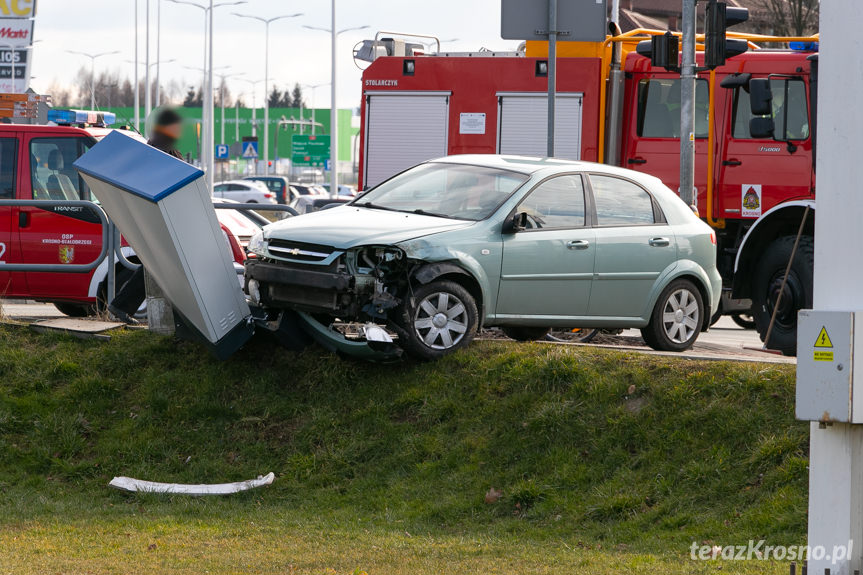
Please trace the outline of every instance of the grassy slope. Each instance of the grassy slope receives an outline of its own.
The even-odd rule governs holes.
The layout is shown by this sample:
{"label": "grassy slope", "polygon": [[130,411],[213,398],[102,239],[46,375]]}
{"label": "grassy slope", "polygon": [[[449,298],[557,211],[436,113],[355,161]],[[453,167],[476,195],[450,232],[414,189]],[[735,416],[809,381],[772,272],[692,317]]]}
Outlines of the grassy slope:
{"label": "grassy slope", "polygon": [[[789,367],[666,360],[589,349],[485,342],[436,364],[371,365],[339,360],[316,348],[295,356],[261,341],[225,364],[213,361],[197,347],[144,333],[120,334],[106,344],[0,329],[0,567],[70,571],[85,563],[94,572],[122,572],[124,562],[153,570],[165,565],[194,572],[282,571],[304,573],[347,573],[362,567],[372,573],[461,572],[568,573],[579,566],[593,573],[713,573],[718,565],[688,562],[690,542],[740,543],[765,537],[772,544],[800,544],[805,536],[807,427],[793,420],[793,370]],[[114,474],[176,482],[219,482],[246,479],[272,470],[278,475],[273,487],[218,500],[125,495],[104,487]],[[786,566],[725,564],[725,572],[787,572]],[[490,486],[504,494],[494,505],[483,502]]]}

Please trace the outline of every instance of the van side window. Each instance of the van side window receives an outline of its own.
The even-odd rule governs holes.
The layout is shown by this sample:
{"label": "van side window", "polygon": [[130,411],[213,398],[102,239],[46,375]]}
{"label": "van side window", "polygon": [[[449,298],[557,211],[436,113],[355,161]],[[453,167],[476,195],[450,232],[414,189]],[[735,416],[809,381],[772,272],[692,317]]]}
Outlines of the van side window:
{"label": "van side window", "polygon": [[[681,87],[679,79],[664,78],[642,79],[638,86],[637,133],[639,137],[650,138],[680,138]],[[699,78],[696,83],[696,110],[695,131],[696,138],[708,138],[709,91],[708,82]]]}
{"label": "van side window", "polygon": [[[801,140],[807,140],[810,135],[808,105],[805,82],[798,78],[774,78],[769,80],[773,97],[773,116],[775,128],[775,134],[778,139]],[[734,119],[732,136],[736,139],[752,139],[749,127],[752,117],[748,93],[742,87],[735,88],[733,111]]]}
{"label": "van side window", "polygon": [[16,195],[17,169],[17,152],[18,144],[16,138],[0,138],[0,199],[15,199]]}
{"label": "van side window", "polygon": [[30,143],[32,199],[45,200],[93,200],[92,195],[88,187],[73,166],[74,162],[90,148],[91,144],[83,138],[71,137],[56,138],[34,138]]}

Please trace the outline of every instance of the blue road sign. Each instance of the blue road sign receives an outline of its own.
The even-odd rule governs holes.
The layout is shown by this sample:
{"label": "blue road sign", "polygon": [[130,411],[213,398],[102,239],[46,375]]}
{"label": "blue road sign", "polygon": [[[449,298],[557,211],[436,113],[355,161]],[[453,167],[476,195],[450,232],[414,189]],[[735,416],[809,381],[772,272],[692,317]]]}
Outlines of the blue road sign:
{"label": "blue road sign", "polygon": [[325,160],[325,171],[331,171],[331,161],[332,160],[329,159]]}
{"label": "blue road sign", "polygon": [[223,144],[219,144],[215,146],[215,159],[220,160],[225,160],[229,159],[230,150],[229,146]]}
{"label": "blue road sign", "polygon": [[258,142],[243,142],[243,158],[250,159],[254,159],[258,158]]}

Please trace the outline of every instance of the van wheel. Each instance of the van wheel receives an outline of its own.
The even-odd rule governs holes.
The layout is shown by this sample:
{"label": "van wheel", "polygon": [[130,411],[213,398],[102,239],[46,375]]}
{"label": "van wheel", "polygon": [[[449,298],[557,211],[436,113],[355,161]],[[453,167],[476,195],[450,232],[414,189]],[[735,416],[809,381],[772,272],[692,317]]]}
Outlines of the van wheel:
{"label": "van wheel", "polygon": [[797,339],[797,311],[812,308],[813,298],[814,258],[814,243],[812,237],[801,237],[781,298],[778,298],[796,238],[795,236],[785,236],[774,241],[767,249],[759,261],[754,273],[752,295],[753,304],[752,315],[761,340],[765,341],[776,301],[779,299],[779,306],[767,348],[779,351],[786,355],[796,355]]}
{"label": "van wheel", "polygon": [[74,318],[82,318],[94,315],[96,315],[96,307],[93,305],[80,304],[62,303],[54,303],[55,308],[66,316]]}
{"label": "van wheel", "polygon": [[403,304],[400,315],[402,328],[406,332],[400,344],[408,353],[420,359],[429,360],[437,359],[468,346],[475,336],[478,324],[478,314],[475,300],[467,290],[455,282],[444,280],[439,280],[420,286],[413,291],[412,297]]}
{"label": "van wheel", "polygon": [[680,279],[672,282],[662,292],[653,311],[650,322],[641,332],[643,339],[653,349],[663,351],[684,351],[692,347],[699,335],[703,324],[704,306],[700,292],[690,280]]}
{"label": "van wheel", "polygon": [[546,327],[518,327],[510,326],[501,328],[502,332],[508,337],[520,342],[525,342],[541,340],[549,333],[550,328]]}

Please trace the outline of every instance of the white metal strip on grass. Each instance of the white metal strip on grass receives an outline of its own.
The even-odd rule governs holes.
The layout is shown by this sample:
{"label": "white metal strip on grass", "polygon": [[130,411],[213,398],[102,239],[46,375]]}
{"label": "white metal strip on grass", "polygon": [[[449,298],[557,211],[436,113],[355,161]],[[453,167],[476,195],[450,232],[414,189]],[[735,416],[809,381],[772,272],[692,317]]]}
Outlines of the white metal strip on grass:
{"label": "white metal strip on grass", "polygon": [[126,477],[114,477],[108,485],[121,490],[132,492],[178,494],[195,496],[218,495],[226,495],[248,490],[272,484],[274,480],[274,473],[270,472],[265,476],[260,476],[256,479],[233,483],[213,484],[184,484],[152,482]]}

